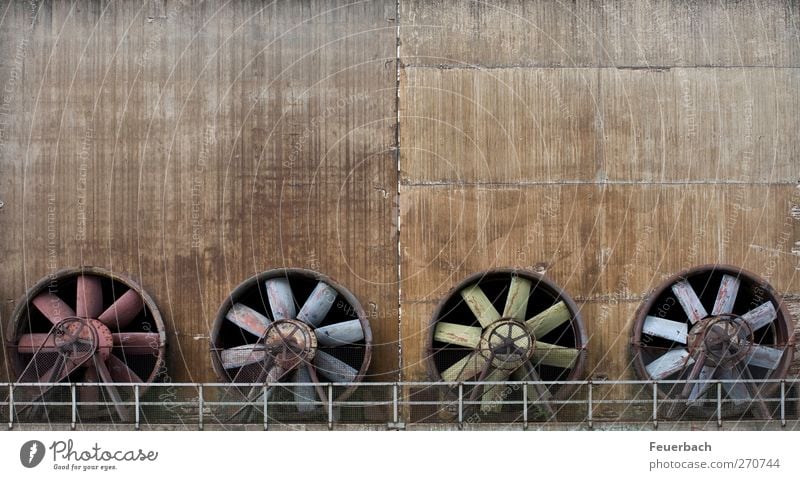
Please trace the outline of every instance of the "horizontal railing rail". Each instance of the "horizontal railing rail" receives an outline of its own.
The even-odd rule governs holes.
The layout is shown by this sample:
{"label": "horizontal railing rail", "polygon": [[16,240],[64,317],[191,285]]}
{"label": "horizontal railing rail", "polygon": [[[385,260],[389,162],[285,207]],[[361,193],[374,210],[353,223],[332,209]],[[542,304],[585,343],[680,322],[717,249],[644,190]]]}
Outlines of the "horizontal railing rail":
{"label": "horizontal railing rail", "polygon": [[[648,423],[687,421],[717,423],[745,420],[777,421],[784,427],[790,419],[796,426],[800,420],[799,378],[768,380],[738,379],[643,381],[637,380],[408,382],[204,383],[5,383],[6,396],[0,396],[0,419],[12,429],[16,425],[32,423],[68,424],[74,429],[79,423],[96,424],[101,423],[128,424],[138,429],[143,425],[173,424],[194,425],[201,430],[209,420],[221,425],[262,424],[265,430],[276,424],[327,423],[328,427],[356,423],[384,424],[389,428],[403,428],[407,425],[430,423],[464,425],[483,422],[520,425],[526,429],[530,423],[584,423],[590,428],[597,422]],[[688,401],[685,393],[702,384],[705,396]],[[744,386],[745,398],[730,393]],[[358,387],[350,396],[343,396],[353,387]]]}

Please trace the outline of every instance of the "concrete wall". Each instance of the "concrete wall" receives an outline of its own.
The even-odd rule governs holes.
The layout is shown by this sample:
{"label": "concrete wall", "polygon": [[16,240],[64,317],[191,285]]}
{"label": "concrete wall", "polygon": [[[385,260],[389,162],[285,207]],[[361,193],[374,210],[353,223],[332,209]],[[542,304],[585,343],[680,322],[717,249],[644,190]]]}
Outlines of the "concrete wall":
{"label": "concrete wall", "polygon": [[545,272],[579,301],[590,335],[589,375],[616,378],[631,376],[627,347],[633,313],[646,294],[670,274],[696,264],[722,262],[743,266],[767,278],[800,314],[799,223],[800,6],[795,2],[616,2],[498,1],[233,2],[160,0],[140,2],[6,2],[0,5],[0,199],[5,203],[0,212],[0,313],[4,324],[19,297],[40,278],[63,267],[91,264],[131,274],[155,297],[167,322],[169,370],[172,380],[212,381],[208,343],[209,325],[226,294],[247,276],[272,267],[297,266],[320,270],[350,288],[369,312],[376,343],[370,378],[427,379],[422,352],[433,307],[452,286],[474,271],[513,265]]}
{"label": "concrete wall", "polygon": [[0,85],[5,85],[8,108],[3,135],[0,196],[6,204],[0,212],[2,318],[6,322],[16,300],[38,279],[62,267],[89,264],[131,274],[154,296],[168,325],[168,372],[174,381],[212,381],[208,330],[225,296],[245,278],[272,267],[295,266],[321,270],[349,288],[371,312],[376,347],[372,373],[397,373],[397,264],[395,115],[396,95],[395,1],[345,2],[186,2],[161,0],[141,2],[45,2],[34,9],[25,1],[0,5]]}
{"label": "concrete wall", "polygon": [[589,375],[604,378],[630,378],[629,338],[634,312],[647,293],[671,274],[701,263],[727,263],[742,266],[767,278],[797,313],[800,288],[800,222],[796,213],[800,198],[800,114],[800,7],[796,2],[548,1],[429,2],[400,1],[401,78],[400,93],[402,330],[404,373],[409,380],[427,377],[422,355],[428,322],[440,297],[468,274],[498,266],[516,266],[542,271],[565,288],[581,305],[589,336]]}

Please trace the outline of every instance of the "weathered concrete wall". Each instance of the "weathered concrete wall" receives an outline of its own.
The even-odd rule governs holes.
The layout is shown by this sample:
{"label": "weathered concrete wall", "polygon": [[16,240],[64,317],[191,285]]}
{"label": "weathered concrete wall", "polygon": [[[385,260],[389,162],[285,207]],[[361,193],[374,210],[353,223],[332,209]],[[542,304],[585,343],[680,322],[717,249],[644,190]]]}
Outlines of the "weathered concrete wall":
{"label": "weathered concrete wall", "polygon": [[[646,294],[668,275],[689,266],[716,261],[740,265],[766,277],[800,314],[797,244],[800,224],[790,213],[800,202],[797,131],[800,115],[800,6],[795,2],[621,2],[491,1],[240,2],[162,0],[138,2],[8,2],[0,5],[0,200],[2,322],[6,323],[16,300],[38,279],[62,267],[91,264],[130,273],[155,297],[167,321],[169,369],[172,380],[211,380],[207,329],[225,295],[244,278],[271,267],[300,266],[325,272],[352,290],[369,312],[377,345],[370,374],[409,380],[428,378],[422,358],[426,329],[436,303],[454,285],[471,273],[501,265],[544,271],[579,301],[590,335],[589,375],[610,378],[630,377],[628,341],[634,311]],[[398,94],[400,163],[398,180],[396,130]],[[400,44],[399,86],[395,51]]]}
{"label": "weathered concrete wall", "polygon": [[401,83],[400,87],[402,332],[404,379],[428,378],[421,359],[429,321],[437,302],[450,288],[471,273],[499,266],[523,267],[545,272],[579,301],[589,334],[589,376],[615,378],[632,377],[628,348],[633,314],[644,297],[670,274],[702,263],[728,263],[745,267],[767,278],[797,312],[800,226],[795,210],[800,202],[800,142],[797,135],[800,104],[800,6],[795,2],[606,2],[508,1],[468,2],[401,1]]}
{"label": "weathered concrete wall", "polygon": [[167,322],[169,374],[174,381],[212,381],[208,331],[223,298],[243,279],[271,267],[296,266],[321,270],[349,288],[370,312],[376,347],[371,373],[397,373],[397,270],[395,115],[396,95],[395,1],[344,2],[158,1],[137,2],[45,2],[40,5],[17,0],[0,6],[0,83],[5,89],[0,195],[5,204],[0,214],[2,321],[6,322],[15,302],[37,279],[66,266],[89,264],[131,274],[154,296]]}

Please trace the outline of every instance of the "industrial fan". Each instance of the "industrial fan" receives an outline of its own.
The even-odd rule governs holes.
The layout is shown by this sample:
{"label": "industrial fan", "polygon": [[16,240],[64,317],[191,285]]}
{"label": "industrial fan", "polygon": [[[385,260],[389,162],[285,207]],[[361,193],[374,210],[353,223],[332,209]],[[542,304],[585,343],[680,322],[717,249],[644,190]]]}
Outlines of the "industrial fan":
{"label": "industrial fan", "polygon": [[[536,273],[519,270],[497,269],[472,275],[456,287],[452,293],[441,302],[432,320],[427,354],[429,369],[434,379],[450,382],[502,382],[507,380],[541,382],[579,379],[582,375],[585,361],[586,334],[577,308],[574,303],[559,287]],[[501,385],[467,387],[463,395],[469,403],[477,402],[484,413],[501,411],[508,392]],[[527,396],[530,401],[537,402],[549,418],[555,413],[548,402],[555,398],[565,398],[571,389],[564,385],[553,385],[549,387],[542,383],[535,383],[528,389]]]}
{"label": "industrial fan", "polygon": [[[283,392],[287,397],[282,401],[293,404],[294,411],[303,414],[310,413],[329,401],[329,390],[321,387],[320,382],[350,383],[359,381],[365,373],[370,360],[372,334],[364,310],[351,293],[324,275],[304,269],[280,269],[265,272],[249,279],[235,289],[219,311],[212,331],[213,366],[222,380],[234,383],[296,383],[289,389],[269,388],[266,393],[270,399]],[[262,400],[263,388],[235,388],[239,398],[249,402]],[[244,408],[225,420],[249,420],[255,410]],[[333,389],[336,399],[342,400],[352,393],[354,385]]]}
{"label": "industrial fan", "polygon": [[[134,387],[117,385],[125,383],[150,383],[155,379],[163,363],[165,340],[164,325],[154,302],[136,283],[117,274],[99,268],[86,267],[61,271],[43,279],[32,288],[18,304],[11,318],[8,336],[10,343],[7,349],[10,367],[17,383],[100,383],[100,386],[81,385],[76,391],[80,414],[88,418],[115,417],[123,421],[132,420],[131,408],[125,404],[134,401]],[[18,416],[41,417],[40,413],[48,414],[47,402],[69,401],[69,390],[56,386],[15,386],[14,402]],[[138,393],[143,394],[146,389],[142,386]]]}
{"label": "industrial fan", "polygon": [[[785,378],[793,355],[791,317],[774,290],[764,281],[753,274],[733,266],[721,265],[709,265],[692,268],[673,276],[652,293],[638,311],[632,335],[632,346],[636,371],[640,378],[651,380],[688,380],[692,382],[665,382],[659,386],[661,395],[673,401],[667,415],[707,411],[715,405],[717,390],[711,387],[715,380],[727,380],[720,383],[725,393],[723,401],[731,414],[749,410],[758,418],[770,418],[772,413],[764,399],[775,391],[776,384],[758,381]],[[745,380],[740,384],[729,380]]]}

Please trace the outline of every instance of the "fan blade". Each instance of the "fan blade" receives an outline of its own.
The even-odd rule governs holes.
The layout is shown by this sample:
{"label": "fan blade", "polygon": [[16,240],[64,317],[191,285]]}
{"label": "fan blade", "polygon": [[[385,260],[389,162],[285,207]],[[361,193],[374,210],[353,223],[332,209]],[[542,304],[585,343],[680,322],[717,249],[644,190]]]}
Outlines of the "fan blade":
{"label": "fan blade", "polygon": [[[722,385],[728,394],[728,397],[732,400],[734,405],[741,405],[750,401],[751,397],[746,385],[743,383],[723,383]],[[718,367],[717,372],[718,378],[724,380],[741,380],[739,373],[730,368]]]}
{"label": "fan blade", "polygon": [[509,288],[503,314],[503,318],[513,318],[519,321],[524,321],[531,289],[531,281],[518,276],[513,276]]}
{"label": "fan blade", "polygon": [[692,324],[708,316],[707,312],[700,301],[697,295],[687,280],[683,280],[678,282],[672,286],[672,290]]}
{"label": "fan blade", "polygon": [[580,352],[574,348],[560,346],[543,342],[536,341],[534,352],[532,358],[535,359],[537,364],[542,364],[566,369],[571,367],[577,359]]}
{"label": "fan blade", "polygon": [[467,326],[445,322],[438,322],[435,327],[434,334],[434,340],[436,341],[472,348],[476,348],[480,341],[482,330],[480,327]]}
{"label": "fan blade", "polygon": [[[499,384],[497,385],[488,385],[484,386],[484,390],[481,397],[480,409],[482,413],[496,413],[502,411],[503,403],[491,403],[505,400],[505,385]],[[507,380],[510,372],[497,369],[490,373],[485,377],[484,381],[488,382],[501,381]]]}
{"label": "fan blade", "polygon": [[[48,383],[58,383],[62,381],[83,365],[83,362],[75,363],[65,360],[65,357],[59,356],[55,357],[55,361],[46,363],[37,361],[39,356],[35,356],[28,364],[18,380],[19,383],[31,383],[35,382]],[[40,386],[36,387],[19,387],[15,392],[17,400],[22,403],[34,402],[39,400],[54,387],[50,386],[43,387]]]}
{"label": "fan blade", "polygon": [[652,316],[647,316],[642,329],[642,333],[666,339],[685,344],[687,343],[687,324],[673,321],[658,317]]}
{"label": "fan blade", "polygon": [[124,355],[151,355],[158,356],[162,345],[161,335],[157,333],[145,332],[122,332],[122,333],[112,333],[114,347],[122,347]]}
{"label": "fan blade", "polygon": [[54,294],[49,292],[38,294],[32,301],[33,304],[51,323],[56,324],[65,319],[66,318],[75,317],[75,312],[60,298]]}
{"label": "fan blade", "polygon": [[480,355],[476,353],[471,353],[458,361],[444,371],[441,375],[444,381],[467,381],[480,374],[486,364],[486,360]]}
{"label": "fan blade", "polygon": [[280,277],[267,280],[266,285],[269,302],[273,320],[294,319],[296,315],[296,310],[294,297],[288,279],[284,277]]}
{"label": "fan blade", "polygon": [[[65,369],[65,360],[63,356],[43,355],[38,355],[33,357],[20,376],[18,380],[19,383],[52,383],[59,382],[69,374]],[[45,387],[41,386],[35,387],[25,387],[15,390],[18,399],[22,402],[28,402],[42,397],[53,387],[49,386]]]}
{"label": "fan blade", "polygon": [[46,353],[53,353],[59,351],[55,343],[55,336],[48,333],[37,333],[35,334],[24,334],[20,336],[16,346],[18,353],[25,354],[33,354],[37,352]]}
{"label": "fan blade", "polygon": [[268,318],[255,310],[241,303],[235,303],[227,313],[225,318],[244,330],[260,338],[264,335],[267,327],[271,322]]}
{"label": "fan blade", "polygon": [[123,361],[114,355],[112,353],[107,360],[107,368],[114,382],[119,383],[144,383],[142,379]]}
{"label": "fan blade", "polygon": [[566,321],[570,320],[571,316],[566,304],[561,300],[544,311],[526,321],[527,327],[534,337],[539,338],[544,336]]}
{"label": "fan blade", "polygon": [[312,326],[318,326],[322,324],[324,319],[330,310],[338,295],[337,291],[324,282],[319,281],[301,309],[297,316],[298,319]]}
{"label": "fan blade", "polygon": [[273,383],[280,382],[289,372],[282,367],[274,363],[269,369],[266,374],[264,381],[266,383]]}
{"label": "fan blade", "polygon": [[740,285],[740,280],[736,277],[726,274],[722,278],[718,292],[712,312],[712,315],[728,314],[732,313]]}
{"label": "fan blade", "polygon": [[121,296],[97,318],[101,322],[105,325],[120,330],[129,325],[137,316],[144,306],[143,300],[139,293],[134,290],[130,289]]}
{"label": "fan blade", "polygon": [[318,372],[334,382],[338,382],[342,383],[353,382],[356,378],[358,374],[357,370],[341,360],[325,352],[318,350],[315,355],[313,362]]}
{"label": "fan blade", "polygon": [[690,357],[689,352],[685,349],[676,349],[669,351],[646,366],[646,370],[652,379],[659,380],[663,379],[679,371],[685,367],[694,363],[694,359]]}
{"label": "fan blade", "polygon": [[[98,403],[100,400],[100,386],[82,386],[79,390],[79,397],[81,402],[88,403]],[[100,381],[96,368],[90,363],[87,367],[83,377],[83,382],[88,383],[99,383]]]}
{"label": "fan blade", "polygon": [[695,404],[699,398],[703,396],[708,390],[712,384],[711,380],[712,380],[716,368],[709,366],[703,366],[699,374],[697,379],[702,381],[693,385],[690,394],[689,394],[687,403],[691,404]]}
{"label": "fan blade", "polygon": [[462,297],[465,301],[475,316],[478,321],[483,327],[487,327],[501,317],[495,308],[492,303],[478,285],[472,285],[464,289],[460,292]]}
{"label": "fan blade", "polygon": [[97,318],[103,311],[103,297],[101,283],[99,278],[92,276],[82,275],[77,278],[76,305],[76,316],[84,318]]}
{"label": "fan blade", "polygon": [[784,354],[784,350],[760,345],[752,345],[751,350],[745,361],[746,364],[767,369],[773,370],[777,368]]}
{"label": "fan blade", "polygon": [[237,368],[259,362],[263,362],[266,358],[266,350],[263,344],[250,344],[248,345],[243,345],[223,350],[220,353],[220,358],[223,368],[228,369]]}
{"label": "fan blade", "polygon": [[[516,381],[522,381],[541,382],[541,379],[534,367],[530,362],[526,362],[523,366],[519,368],[512,373],[511,378]],[[548,389],[545,385],[530,385],[529,390],[528,401],[548,401],[552,396]]]}
{"label": "fan blade", "polygon": [[[267,399],[271,398],[275,387],[264,388],[260,386],[252,386],[245,392],[238,386],[225,393],[226,397],[230,391],[242,396],[241,398],[249,404],[241,407],[232,415],[229,418],[230,421],[238,417],[244,412],[244,418],[238,420],[247,422],[252,421],[252,416],[254,411],[253,407],[257,408],[262,405],[265,393]],[[250,383],[274,383],[279,381],[287,372],[274,363],[268,371],[265,364],[260,364],[260,370],[254,379],[248,379],[244,381],[238,377],[244,374],[246,369],[240,369],[234,377],[233,382]],[[248,372],[247,375],[252,375],[252,372]]]}
{"label": "fan blade", "polygon": [[[547,414],[549,420],[555,416],[555,411],[552,406],[548,403],[552,396],[546,385],[535,383],[527,386],[527,399],[529,403],[544,402],[536,406],[541,409]],[[516,381],[523,381],[540,382],[542,381],[535,368],[530,362],[526,362],[523,366],[512,373],[511,378]]]}
{"label": "fan blade", "polygon": [[747,323],[752,331],[754,332],[766,326],[772,322],[777,318],[777,313],[772,303],[768,301],[741,316],[741,319]]}
{"label": "fan blade", "polygon": [[120,418],[124,423],[130,420],[130,412],[127,406],[122,405],[123,400],[118,390],[114,384],[114,380],[106,365],[97,353],[94,358],[94,365],[103,383],[103,386],[111,398],[114,404],[114,406]]}
{"label": "fan blade", "polygon": [[[692,389],[696,384],[690,382],[697,380],[705,366],[706,360],[706,353],[701,349],[694,358],[695,360],[687,376],[683,379],[686,383],[679,390],[680,392],[676,399],[687,399],[687,404],[691,402],[688,401]],[[681,406],[676,402],[668,406],[667,413],[667,417],[672,418]],[[679,386],[675,384],[673,388],[677,388]]]}
{"label": "fan blade", "polygon": [[364,339],[364,334],[360,320],[354,319],[318,328],[314,330],[316,336],[319,344],[325,346],[338,346],[356,343]]}
{"label": "fan blade", "polygon": [[[317,409],[316,405],[312,404],[316,399],[315,388],[311,385],[294,385],[292,388],[292,392],[297,410],[301,413],[307,413]],[[293,383],[310,383],[312,382],[308,367],[304,366],[295,371],[292,380]]]}
{"label": "fan blade", "polygon": [[48,353],[33,356],[17,380],[20,383],[48,383],[58,380],[62,371],[65,366],[65,358],[60,354],[53,355]]}

